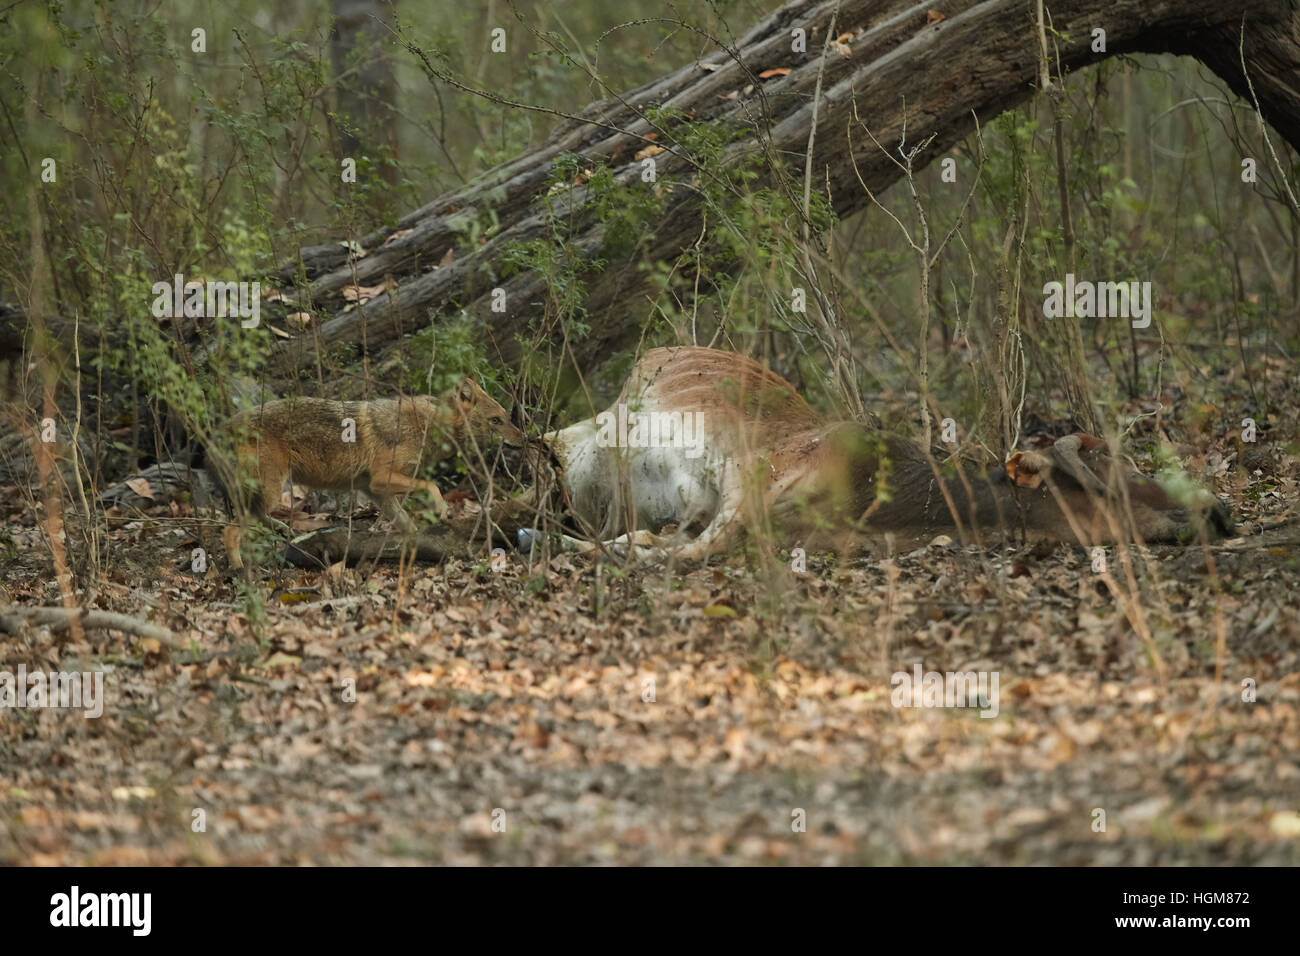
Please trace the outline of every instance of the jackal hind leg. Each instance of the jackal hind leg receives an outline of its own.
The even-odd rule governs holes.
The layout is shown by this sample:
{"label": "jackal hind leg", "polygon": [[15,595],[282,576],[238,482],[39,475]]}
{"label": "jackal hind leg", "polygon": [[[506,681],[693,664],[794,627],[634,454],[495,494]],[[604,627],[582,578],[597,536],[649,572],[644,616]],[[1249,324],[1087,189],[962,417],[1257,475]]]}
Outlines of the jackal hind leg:
{"label": "jackal hind leg", "polygon": [[259,460],[245,452],[245,458],[253,457],[253,462],[248,466],[255,469],[257,474],[257,487],[249,492],[244,490],[232,495],[227,505],[231,511],[231,522],[222,529],[222,537],[231,573],[245,570],[242,552],[242,545],[250,519],[255,519],[281,533],[292,535],[291,525],[271,516],[270,511],[279,504],[284,482],[288,475],[283,466],[273,460]]}

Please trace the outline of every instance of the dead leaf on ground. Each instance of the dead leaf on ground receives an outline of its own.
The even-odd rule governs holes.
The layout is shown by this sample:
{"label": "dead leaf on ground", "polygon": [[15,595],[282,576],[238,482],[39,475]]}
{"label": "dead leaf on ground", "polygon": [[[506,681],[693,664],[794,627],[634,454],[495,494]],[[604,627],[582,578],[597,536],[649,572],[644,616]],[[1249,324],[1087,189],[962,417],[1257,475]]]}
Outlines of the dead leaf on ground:
{"label": "dead leaf on ground", "polygon": [[154,494],[150,485],[147,479],[138,477],[125,480],[126,486],[133,492],[139,496],[150,500],[154,500]]}

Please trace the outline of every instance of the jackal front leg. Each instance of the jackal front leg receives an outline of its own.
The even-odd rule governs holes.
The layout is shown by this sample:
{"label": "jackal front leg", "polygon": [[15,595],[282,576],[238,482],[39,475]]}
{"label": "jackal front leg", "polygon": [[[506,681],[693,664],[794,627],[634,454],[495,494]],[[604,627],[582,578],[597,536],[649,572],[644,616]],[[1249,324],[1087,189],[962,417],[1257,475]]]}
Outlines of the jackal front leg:
{"label": "jackal front leg", "polygon": [[380,501],[381,508],[387,512],[390,507],[395,509],[400,516],[386,515],[398,521],[407,530],[411,525],[409,517],[396,501],[392,501],[392,496],[405,494],[418,489],[423,489],[431,495],[435,510],[439,518],[446,518],[448,507],[437,485],[433,482],[411,477],[396,469],[392,469],[372,474],[369,489]]}

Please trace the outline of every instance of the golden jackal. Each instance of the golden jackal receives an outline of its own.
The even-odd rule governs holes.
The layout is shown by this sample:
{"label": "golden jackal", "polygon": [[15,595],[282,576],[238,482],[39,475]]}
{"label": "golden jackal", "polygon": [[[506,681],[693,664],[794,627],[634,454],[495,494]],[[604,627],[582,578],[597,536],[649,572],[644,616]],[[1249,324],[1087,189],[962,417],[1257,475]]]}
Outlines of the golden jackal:
{"label": "golden jackal", "polygon": [[[469,378],[441,397],[418,396],[349,402],[315,398],[295,398],[271,401],[234,417],[228,424],[241,474],[252,476],[258,484],[248,510],[263,520],[279,501],[285,479],[313,488],[335,490],[363,489],[375,498],[385,516],[408,530],[412,522],[393,496],[419,489],[428,491],[441,518],[448,509],[435,483],[415,477],[421,465],[442,461],[467,444],[498,438],[515,447],[524,443],[524,434],[510,422],[507,411]],[[222,533],[232,569],[242,568],[240,525],[232,523]]]}

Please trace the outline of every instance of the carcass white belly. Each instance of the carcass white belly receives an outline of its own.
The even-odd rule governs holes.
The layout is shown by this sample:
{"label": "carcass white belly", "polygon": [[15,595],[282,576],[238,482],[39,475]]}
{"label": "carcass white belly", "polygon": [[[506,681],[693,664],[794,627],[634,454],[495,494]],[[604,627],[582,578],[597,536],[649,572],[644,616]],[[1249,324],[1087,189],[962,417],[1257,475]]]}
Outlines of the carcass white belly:
{"label": "carcass white belly", "polygon": [[611,445],[593,418],[545,436],[564,467],[566,486],[574,515],[602,540],[639,528],[656,532],[665,525],[707,525],[719,511],[727,469],[736,467],[715,443],[707,441],[693,458],[686,448],[669,445],[630,447]]}

